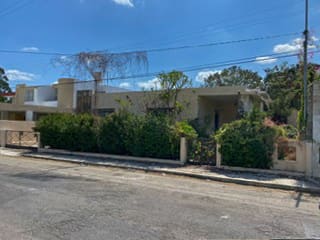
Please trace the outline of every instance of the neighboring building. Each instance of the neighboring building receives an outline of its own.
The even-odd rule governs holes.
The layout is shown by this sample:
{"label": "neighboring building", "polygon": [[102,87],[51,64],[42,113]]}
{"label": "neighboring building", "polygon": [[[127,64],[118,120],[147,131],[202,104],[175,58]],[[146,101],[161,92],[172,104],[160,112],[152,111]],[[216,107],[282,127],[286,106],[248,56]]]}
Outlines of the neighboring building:
{"label": "neighboring building", "polygon": [[[160,91],[129,91],[125,89],[113,87],[108,87],[98,84],[96,95],[94,89],[95,87],[94,82],[81,82],[68,78],[63,78],[51,86],[35,86],[17,85],[16,89],[16,93],[12,104],[0,104],[0,119],[5,120],[20,120],[35,121],[45,114],[56,112],[94,112],[102,116],[121,109],[121,102],[126,102],[130,103],[130,110],[137,114],[143,114],[149,111],[171,111],[166,107],[157,103],[157,97]],[[190,120],[197,119],[201,123],[206,125],[211,129],[217,129],[224,123],[233,121],[239,117],[241,113],[250,111],[256,103],[262,106],[264,101],[269,98],[266,94],[257,90],[248,90],[242,87],[218,87],[214,88],[192,88],[182,89],[178,96],[178,101],[186,106],[177,118]]]}
{"label": "neighboring building", "polygon": [[12,102],[15,95],[15,92],[11,92],[9,93],[2,93],[1,92],[0,97],[2,97],[6,100],[4,101],[10,103]]}
{"label": "neighboring building", "polygon": [[[178,118],[181,119],[190,120],[197,119],[199,123],[205,125],[210,129],[217,129],[224,123],[230,122],[236,120],[242,114],[253,109],[255,103],[262,108],[263,107],[264,99],[268,99],[268,95],[256,90],[250,90],[240,87],[217,87],[215,88],[192,88],[182,89],[178,96],[178,101],[184,105],[184,107]],[[98,92],[98,97],[97,108],[99,113],[118,111],[121,106],[120,102],[128,101],[130,105],[129,109],[137,114],[145,113],[151,111],[158,111],[162,112],[171,111],[166,107],[157,103],[157,96],[160,91],[149,91],[145,92],[138,91],[134,92],[110,93],[108,94]]]}

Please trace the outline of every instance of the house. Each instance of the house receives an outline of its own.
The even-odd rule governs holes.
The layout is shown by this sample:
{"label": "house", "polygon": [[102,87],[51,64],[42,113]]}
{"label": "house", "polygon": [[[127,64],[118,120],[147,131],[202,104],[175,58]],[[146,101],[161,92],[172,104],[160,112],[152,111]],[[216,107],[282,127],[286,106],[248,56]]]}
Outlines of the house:
{"label": "house", "polygon": [[[115,87],[105,86],[100,83],[90,82],[82,82],[69,78],[63,78],[58,80],[55,84],[46,86],[35,86],[17,85],[15,96],[11,104],[0,103],[0,120],[17,120],[36,121],[43,115],[56,112],[67,112],[72,113],[93,112],[101,116],[114,112],[120,109],[123,102],[129,103],[131,111],[137,114],[143,114],[150,111],[170,111],[170,107],[157,103],[158,98],[160,91],[131,91],[124,89]],[[210,129],[217,129],[224,123],[230,122],[238,118],[242,113],[250,111],[256,103],[262,108],[264,102],[268,100],[268,95],[258,90],[249,90],[242,87],[218,87],[214,88],[190,88],[182,89],[178,95],[178,101],[185,106],[177,118],[181,119],[185,119],[189,120],[196,119],[202,124],[206,124]]]}
{"label": "house", "polygon": [[12,102],[13,99],[15,95],[15,92],[10,92],[8,93],[2,93],[0,94],[0,98],[2,98],[6,101],[4,102],[10,102],[8,103]]}

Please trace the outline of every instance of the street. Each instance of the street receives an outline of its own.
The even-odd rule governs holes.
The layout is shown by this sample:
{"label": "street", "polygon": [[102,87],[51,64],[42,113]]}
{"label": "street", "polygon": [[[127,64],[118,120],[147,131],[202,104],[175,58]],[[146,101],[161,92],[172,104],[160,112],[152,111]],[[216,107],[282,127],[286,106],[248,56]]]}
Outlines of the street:
{"label": "street", "polygon": [[320,223],[319,196],[312,196],[308,194],[231,184],[137,171],[113,168],[96,167],[19,157],[0,156],[0,240],[29,239],[163,239],[189,239],[258,238],[320,238]]}

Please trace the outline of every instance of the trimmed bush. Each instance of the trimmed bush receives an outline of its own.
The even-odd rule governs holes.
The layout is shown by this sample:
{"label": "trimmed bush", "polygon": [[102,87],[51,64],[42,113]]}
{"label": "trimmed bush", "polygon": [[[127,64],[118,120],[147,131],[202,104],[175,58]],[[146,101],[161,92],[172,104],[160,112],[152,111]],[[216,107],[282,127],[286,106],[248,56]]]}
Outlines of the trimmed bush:
{"label": "trimmed bush", "polygon": [[41,133],[41,142],[43,146],[50,146],[51,148],[64,149],[74,151],[93,152],[97,151],[97,119],[87,114],[82,115],[62,114],[53,114],[46,116],[42,117],[36,124],[36,128],[35,129]]}
{"label": "trimmed bush", "polygon": [[263,120],[264,116],[260,114],[257,110],[255,110],[243,119],[239,120],[223,125],[221,129],[216,133],[215,138],[218,143],[221,144],[220,152],[222,155],[222,164],[230,166],[235,166],[251,168],[258,168],[267,169],[272,166],[272,156],[274,149],[274,143],[276,138],[280,133],[276,128],[264,125]]}
{"label": "trimmed bush", "polygon": [[163,116],[158,116],[150,114],[145,117],[144,123],[141,130],[140,143],[143,148],[143,155],[146,156],[164,158],[168,158],[179,159],[179,137],[175,133],[169,117]]}
{"label": "trimmed bush", "polygon": [[101,119],[95,118],[89,115],[55,114],[46,116],[40,119],[37,123],[36,128],[41,134],[41,142],[43,146],[49,146],[53,148],[70,150],[74,151],[99,152],[111,154],[117,154],[160,158],[179,159],[180,137],[184,136],[191,139],[197,136],[195,130],[186,122],[179,122],[175,123],[167,116],[150,114],[143,116],[138,116],[123,110]]}
{"label": "trimmed bush", "polygon": [[133,115],[125,111],[121,111],[118,113],[114,113],[109,115],[103,119],[99,129],[98,140],[99,151],[103,153],[116,154],[123,154],[125,155],[129,153],[125,144],[128,133],[133,130],[129,123],[134,122]]}
{"label": "trimmed bush", "polygon": [[189,140],[194,139],[198,137],[198,135],[195,129],[186,121],[175,122],[175,130],[176,134],[180,137],[185,137]]}

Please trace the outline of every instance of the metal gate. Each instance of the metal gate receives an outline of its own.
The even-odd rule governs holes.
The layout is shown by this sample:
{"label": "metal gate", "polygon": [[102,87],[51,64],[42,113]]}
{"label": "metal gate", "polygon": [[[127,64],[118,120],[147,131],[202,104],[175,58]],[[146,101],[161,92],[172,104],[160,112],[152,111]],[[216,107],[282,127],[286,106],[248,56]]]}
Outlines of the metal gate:
{"label": "metal gate", "polygon": [[40,135],[38,132],[26,131],[17,131],[7,130],[6,133],[6,147],[21,148],[37,148],[39,147],[40,139]]}

